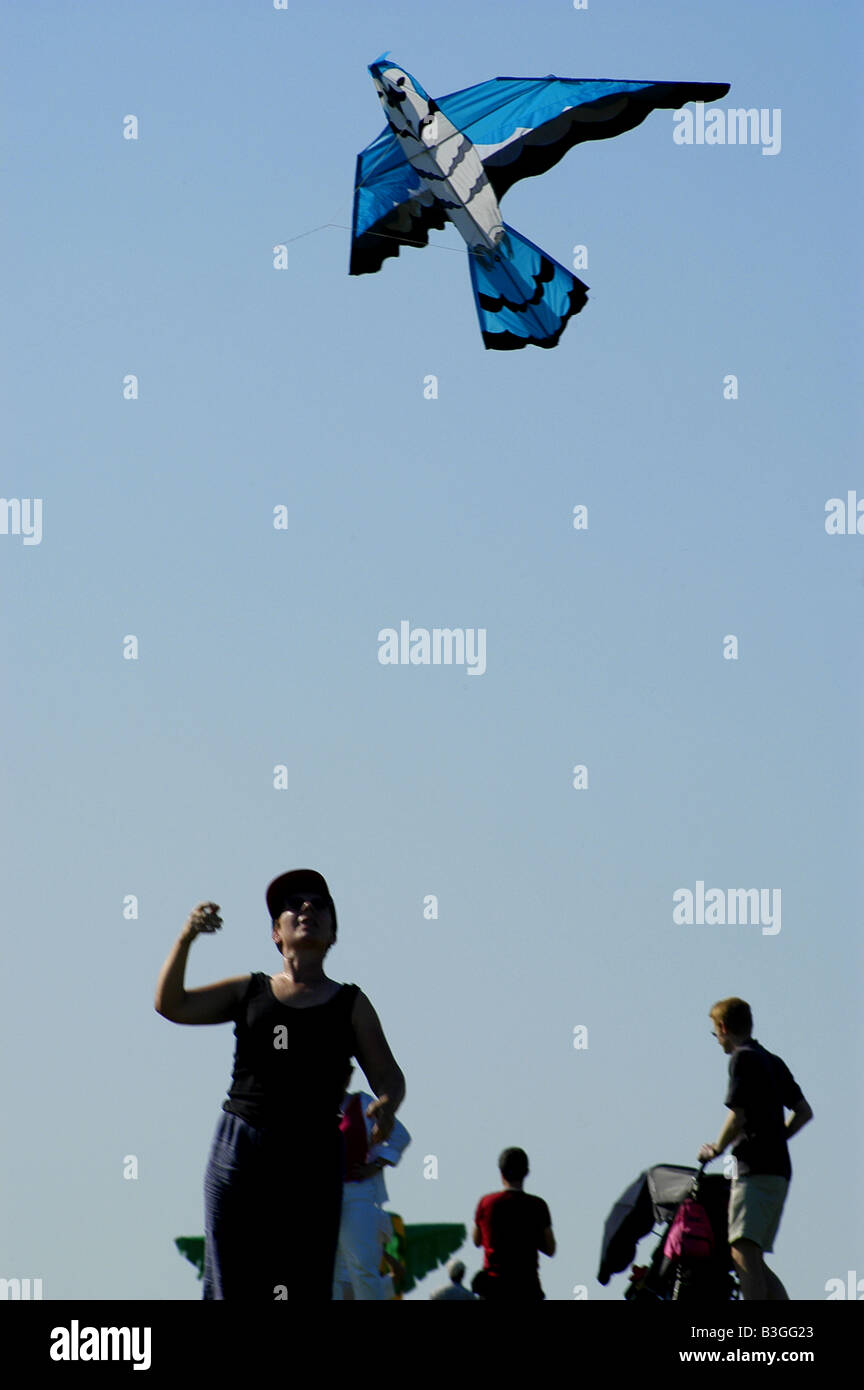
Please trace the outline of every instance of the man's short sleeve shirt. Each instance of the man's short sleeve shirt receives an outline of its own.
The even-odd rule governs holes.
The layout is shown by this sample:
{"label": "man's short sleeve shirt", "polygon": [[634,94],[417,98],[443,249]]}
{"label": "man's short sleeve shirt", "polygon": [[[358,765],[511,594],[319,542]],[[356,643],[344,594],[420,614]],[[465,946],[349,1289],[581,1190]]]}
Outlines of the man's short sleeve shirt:
{"label": "man's short sleeve shirt", "polygon": [[538,1196],[511,1189],[485,1195],[479,1201],[475,1215],[475,1223],[479,1229],[484,1249],[484,1268],[491,1276],[505,1278],[509,1282],[539,1283],[538,1270],[538,1250],[547,1228],[551,1227],[551,1217],[547,1203]]}
{"label": "man's short sleeve shirt", "polygon": [[750,1039],[731,1055],[729,1063],[729,1081],[725,1103],[729,1109],[743,1111],[744,1129],[732,1146],[732,1152],[737,1161],[739,1177],[758,1174],[791,1177],[791,1167],[787,1146],[784,1109],[794,1110],[803,1099],[800,1088],[783,1060],[768,1052],[754,1039]]}

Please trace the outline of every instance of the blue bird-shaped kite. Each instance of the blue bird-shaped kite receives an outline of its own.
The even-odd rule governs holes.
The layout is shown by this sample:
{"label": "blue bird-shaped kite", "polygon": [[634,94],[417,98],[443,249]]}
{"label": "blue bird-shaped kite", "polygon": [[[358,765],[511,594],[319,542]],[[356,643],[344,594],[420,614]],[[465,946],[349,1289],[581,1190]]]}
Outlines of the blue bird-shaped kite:
{"label": "blue bird-shaped kite", "polygon": [[485,347],[514,350],[530,345],[555,347],[569,318],[586,304],[587,286],[502,220],[498,201],[517,180],[547,172],[576,143],[616,136],[639,125],[654,108],[676,110],[689,101],[714,101],[727,94],[730,84],[500,77],[433,101],[411,75],[384,57],[369,67],[389,125],[358,157],[349,274],[374,273],[403,246],[425,247],[430,229],[442,229],[449,218],[467,243],[472,286]]}

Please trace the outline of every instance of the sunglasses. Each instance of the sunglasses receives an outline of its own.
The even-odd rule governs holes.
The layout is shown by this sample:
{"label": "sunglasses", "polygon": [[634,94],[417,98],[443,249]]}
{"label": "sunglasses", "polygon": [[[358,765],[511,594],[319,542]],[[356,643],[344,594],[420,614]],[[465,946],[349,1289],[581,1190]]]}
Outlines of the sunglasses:
{"label": "sunglasses", "polygon": [[298,892],[283,898],[283,911],[297,912],[306,903],[314,909],[319,910],[324,907],[330,907],[329,899],[319,894],[313,892],[305,893]]}

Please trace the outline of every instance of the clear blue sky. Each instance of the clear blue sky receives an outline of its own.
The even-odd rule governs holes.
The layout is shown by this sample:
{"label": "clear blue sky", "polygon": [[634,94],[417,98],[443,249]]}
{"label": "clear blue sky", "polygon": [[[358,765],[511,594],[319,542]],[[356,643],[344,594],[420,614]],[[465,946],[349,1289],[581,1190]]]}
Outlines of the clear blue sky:
{"label": "clear blue sky", "polygon": [[[787,1060],[816,1115],[790,1148],[795,1173],[774,1260],[794,1299],[823,1297],[826,1280],[864,1269],[860,1199],[860,880],[864,538],[825,534],[825,501],[864,488],[854,394],[860,367],[860,18],[852,4],[592,0],[584,13],[565,1],[417,5],[166,0],[75,5],[47,1],[3,9],[6,320],[3,496],[43,499],[42,543],[0,534],[3,666],[4,1102],[2,1276],[43,1278],[45,1298],[200,1298],[200,1285],[171,1242],[203,1229],[201,1175],[232,1065],[232,1029],[174,1027],[151,1007],[158,970],[192,905],[206,897],[223,905],[224,932],[193,945],[187,983],[278,967],[262,893],[275,873],[303,864],[323,870],[337,902],[341,936],[327,968],[369,993],[408,1081],[402,1117],[414,1140],[389,1189],[406,1221],[470,1221],[505,1145],[522,1144],[552,1215],[559,1253],[541,1269],[548,1298],[621,1298],[624,1279],[595,1283],[602,1224],[619,1191],[654,1162],[689,1163],[723,1123],[726,1061],[710,1036],[709,1005],[730,993],[752,1002],[756,1037]],[[505,218],[566,265],[576,244],[588,246],[590,299],[553,351],[484,352],[474,312],[464,249],[452,228],[365,278],[347,277],[354,158],[383,124],[366,66],[386,48],[435,95],[503,74],[731,81],[729,105],[782,111],[782,148],[675,145],[670,111],[615,140],[584,146],[504,199]],[[417,626],[486,629],[487,671],[380,665],[377,633],[406,619]],[[673,892],[706,887],[782,889],[782,927],[674,925]],[[290,241],[288,270],[273,269],[273,246]],[[588,766],[588,789],[572,788],[573,765]],[[723,660],[725,635],[738,636],[739,660]],[[578,503],[590,509],[586,532],[570,524]],[[138,400],[122,398],[128,373],[140,379]],[[138,141],[122,138],[127,114],[139,119]],[[274,766],[288,767],[288,790],[273,789]],[[125,636],[138,637],[139,659],[123,660]],[[438,920],[423,918],[426,894],[438,895]],[[138,1180],[123,1179],[124,1156],[137,1156]]]}

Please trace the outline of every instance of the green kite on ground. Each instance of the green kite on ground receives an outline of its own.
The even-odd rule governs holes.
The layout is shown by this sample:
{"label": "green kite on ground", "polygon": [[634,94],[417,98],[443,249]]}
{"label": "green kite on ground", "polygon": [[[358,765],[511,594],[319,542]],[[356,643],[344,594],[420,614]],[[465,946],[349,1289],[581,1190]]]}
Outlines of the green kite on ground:
{"label": "green kite on ground", "polygon": [[[425,1275],[444,1263],[463,1243],[467,1233],[465,1225],[460,1223],[445,1223],[404,1225],[402,1218],[395,1213],[389,1212],[395,1233],[383,1248],[392,1273],[397,1298],[411,1291]],[[175,1237],[175,1244],[179,1252],[196,1267],[198,1278],[203,1278],[204,1266],[205,1240],[204,1236],[184,1237]]]}

